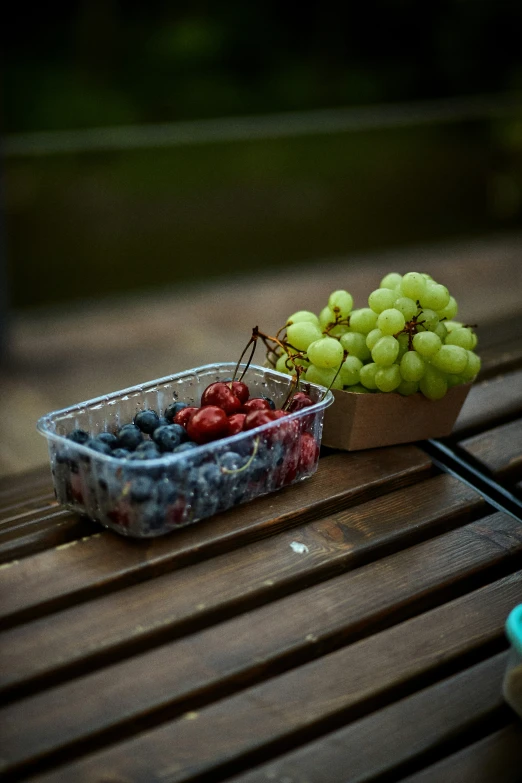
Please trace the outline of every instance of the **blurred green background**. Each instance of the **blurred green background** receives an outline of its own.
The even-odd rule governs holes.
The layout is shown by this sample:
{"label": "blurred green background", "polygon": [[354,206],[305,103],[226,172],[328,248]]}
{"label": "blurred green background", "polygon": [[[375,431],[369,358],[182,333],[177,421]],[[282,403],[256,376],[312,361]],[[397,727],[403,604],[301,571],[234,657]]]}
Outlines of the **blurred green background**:
{"label": "blurred green background", "polygon": [[320,258],[436,240],[518,230],[522,223],[522,3],[499,0],[442,0],[436,3],[375,0],[361,4],[248,2],[185,3],[86,1],[14,7],[1,31],[5,69],[3,97],[6,240],[9,297],[13,308],[27,308],[147,288],[152,289],[243,272],[293,266],[298,274]]}

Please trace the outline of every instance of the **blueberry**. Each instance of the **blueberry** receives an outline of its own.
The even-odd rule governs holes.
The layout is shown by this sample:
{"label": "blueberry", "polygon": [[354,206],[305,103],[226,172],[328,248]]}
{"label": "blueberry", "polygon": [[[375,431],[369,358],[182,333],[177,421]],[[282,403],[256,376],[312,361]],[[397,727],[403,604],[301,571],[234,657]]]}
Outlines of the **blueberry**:
{"label": "blueberry", "polygon": [[276,406],[273,400],[270,398],[264,395],[261,395],[261,399],[262,399],[266,400],[269,404],[271,410],[275,410],[276,408]]}
{"label": "blueberry", "polygon": [[159,417],[156,411],[150,409],[138,411],[134,418],[134,424],[143,432],[147,434],[152,434],[159,425]]}
{"label": "blueberry", "polygon": [[247,470],[248,470],[249,478],[254,481],[259,481],[269,472],[270,468],[270,463],[264,455],[256,455],[249,466]]}
{"label": "blueberry", "polygon": [[159,416],[158,423],[157,427],[165,426],[169,425],[171,422],[164,416]]}
{"label": "blueberry", "polygon": [[197,448],[197,444],[191,441],[186,441],[174,449],[174,453],[177,453],[190,451]]}
{"label": "blueberry", "polygon": [[127,449],[121,448],[115,448],[112,452],[112,456],[119,459],[124,459],[128,457],[129,457],[130,453]]}
{"label": "blueberry", "polygon": [[130,490],[130,497],[132,501],[139,503],[145,502],[147,500],[151,499],[154,491],[154,482],[149,478],[145,476],[138,476],[132,480]]}
{"label": "blueberry", "polygon": [[152,435],[154,441],[158,447],[162,452],[170,452],[180,445],[181,441],[179,432],[177,430],[177,425],[169,425],[157,428]]}
{"label": "blueberry", "polygon": [[113,433],[107,432],[101,432],[96,436],[95,440],[106,444],[112,449],[116,448],[118,443],[118,438]]}
{"label": "blueberry", "polygon": [[88,448],[92,450],[103,454],[110,455],[112,451],[109,445],[99,440],[93,439],[89,439],[84,445],[88,447]]}
{"label": "blueberry", "polygon": [[244,463],[243,458],[238,454],[231,451],[221,455],[220,460],[221,467],[225,469],[225,471],[236,471],[241,468]]}
{"label": "blueberry", "polygon": [[157,495],[158,503],[165,505],[168,505],[172,503],[176,500],[178,493],[178,489],[176,485],[166,477],[158,482],[157,487]]}
{"label": "blueberry", "polygon": [[222,483],[223,477],[219,466],[213,463],[209,463],[202,466],[199,470],[200,477],[203,478],[211,489],[218,489]]}
{"label": "blueberry", "polygon": [[144,461],[150,459],[149,455],[147,451],[133,451],[128,455],[127,460],[130,461]]}
{"label": "blueberry", "polygon": [[143,434],[137,426],[133,424],[126,424],[118,431],[118,441],[119,447],[127,449],[131,451],[135,450],[139,444],[143,441]]}
{"label": "blueberry", "polygon": [[165,521],[165,517],[163,509],[155,503],[148,503],[141,509],[141,515],[144,527],[151,531],[159,531],[164,527]]}
{"label": "blueberry", "polygon": [[187,403],[175,401],[168,405],[164,412],[165,418],[170,422],[172,422],[176,414],[181,410],[189,406]]}
{"label": "blueberry", "polygon": [[153,441],[147,440],[139,445],[136,449],[136,453],[140,453],[146,454],[149,459],[157,458],[161,455],[156,445]]}
{"label": "blueberry", "polygon": [[81,429],[77,429],[66,435],[67,439],[79,444],[85,444],[90,438],[89,434],[85,431]]}

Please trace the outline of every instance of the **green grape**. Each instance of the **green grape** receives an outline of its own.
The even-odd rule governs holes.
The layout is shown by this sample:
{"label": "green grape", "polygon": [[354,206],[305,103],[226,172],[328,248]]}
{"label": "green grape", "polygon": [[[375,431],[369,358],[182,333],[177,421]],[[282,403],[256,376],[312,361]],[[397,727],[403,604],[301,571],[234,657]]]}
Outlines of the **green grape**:
{"label": "green grape", "polygon": [[296,312],[289,317],[286,323],[287,327],[288,326],[295,323],[302,322],[309,322],[314,324],[319,327],[320,324],[317,315],[310,311],[303,310]]}
{"label": "green grape", "polygon": [[287,366],[286,362],[289,358],[288,354],[285,352],[277,360],[275,369],[280,372],[292,375],[292,371],[289,366]]}
{"label": "green grape", "polygon": [[392,306],[396,309],[400,311],[404,317],[405,321],[409,321],[417,314],[418,310],[416,302],[412,299],[408,297],[401,296],[396,298]]}
{"label": "green grape", "polygon": [[437,327],[439,323],[439,317],[437,313],[433,310],[427,308],[422,310],[421,314],[418,320],[419,325],[421,325],[423,329],[434,332]]}
{"label": "green grape", "polygon": [[418,382],[414,382],[403,380],[398,386],[396,391],[404,396],[409,396],[418,392],[419,386]]}
{"label": "green grape", "polygon": [[336,290],[330,296],[328,302],[328,307],[333,311],[337,308],[341,316],[345,318],[349,315],[353,308],[353,298],[350,293],[344,290]]}
{"label": "green grape", "polygon": [[379,339],[372,349],[371,354],[373,361],[380,366],[391,366],[395,361],[399,351],[399,344],[396,338],[391,335],[385,335]]}
{"label": "green grape", "polygon": [[471,330],[463,327],[464,328],[457,328],[451,331],[447,336],[445,342],[448,345],[456,345],[466,349],[467,350],[472,350],[474,346],[473,336]]}
{"label": "green grape", "polygon": [[444,375],[435,368],[428,365],[424,376],[420,379],[419,384],[420,391],[430,400],[437,400],[443,398],[447,391],[447,381]]}
{"label": "green grape", "polygon": [[297,349],[302,351],[306,351],[312,342],[322,339],[322,333],[320,327],[313,323],[306,321],[302,321],[288,326],[286,331],[288,343]]}
{"label": "green grape", "polygon": [[358,332],[363,334],[367,334],[376,327],[377,319],[377,314],[369,308],[362,308],[351,312],[350,318],[350,327],[352,331]]}
{"label": "green grape", "polygon": [[361,360],[354,356],[348,356],[341,366],[340,375],[341,380],[344,386],[350,386],[359,383],[360,379],[360,369],[362,368],[363,364]]}
{"label": "green grape", "polygon": [[339,389],[343,389],[343,384],[338,374],[336,378],[336,369],[318,367],[311,363],[304,375],[305,380],[328,388]]}
{"label": "green grape", "polygon": [[366,345],[370,352],[378,341],[383,335],[380,329],[375,328],[366,337]]}
{"label": "green grape", "polygon": [[398,364],[393,364],[389,366],[379,368],[375,375],[375,382],[378,389],[382,392],[390,392],[395,390],[400,384],[402,379]]}
{"label": "green grape", "polygon": [[438,315],[440,319],[454,320],[456,313],[457,315],[458,308],[457,303],[453,296],[450,296],[449,302],[445,307],[438,311]]}
{"label": "green grape", "polygon": [[368,300],[369,307],[376,313],[379,314],[384,310],[393,307],[396,297],[395,292],[387,288],[380,288],[375,290],[369,295]]}
{"label": "green grape", "polygon": [[355,332],[350,331],[340,337],[340,342],[343,348],[348,351],[349,355],[354,356],[364,361],[370,358],[370,349],[367,347],[365,335]]}
{"label": "green grape", "polygon": [[[307,359],[303,358],[290,359],[289,355],[285,351],[278,359],[276,363],[276,370],[292,375],[294,374],[294,366],[306,368],[311,364]],[[288,361],[288,366],[287,363],[287,359]]]}
{"label": "green grape", "polygon": [[328,331],[328,335],[337,337],[338,339],[345,334],[350,332],[350,327],[345,324],[339,324]]}
{"label": "green grape", "polygon": [[325,368],[338,368],[343,359],[344,353],[343,348],[338,340],[332,337],[325,336],[311,343],[308,347],[307,352],[309,360],[318,367]]}
{"label": "green grape", "polygon": [[441,342],[445,342],[448,332],[445,322],[441,321],[439,321],[439,322],[434,330],[433,330],[436,335],[441,339]]}
{"label": "green grape", "polygon": [[460,374],[464,371],[468,363],[468,353],[466,349],[456,345],[442,345],[438,352],[431,357],[431,362],[433,366],[445,373]]}
{"label": "green grape", "polygon": [[413,336],[413,347],[421,356],[429,358],[429,357],[434,355],[440,349],[442,345],[440,338],[432,332],[419,332]]}
{"label": "green grape", "polygon": [[459,375],[452,374],[448,374],[446,379],[447,381],[448,389],[461,384],[465,383],[465,381],[463,377]]}
{"label": "green grape", "polygon": [[413,272],[405,274],[400,285],[401,294],[414,300],[414,301],[421,300],[426,288],[427,282],[425,277],[420,273]]}
{"label": "green grape", "polygon": [[384,335],[393,335],[399,333],[405,327],[405,319],[402,313],[398,310],[394,308],[389,308],[380,313],[377,320],[377,327],[382,331]]}
{"label": "green grape", "polygon": [[471,333],[473,342],[471,350],[474,350],[476,347],[478,342],[478,338],[475,332],[472,331]]}
{"label": "green grape", "polygon": [[375,382],[375,376],[379,368],[378,364],[372,363],[368,363],[361,368],[360,373],[360,381],[363,386],[368,389],[373,390],[377,389],[377,386]]}
{"label": "green grape", "polygon": [[380,284],[380,288],[386,288],[394,290],[399,286],[402,280],[402,275],[393,272],[388,274],[381,280]]}
{"label": "green grape", "polygon": [[426,367],[426,361],[414,350],[405,353],[400,362],[400,372],[403,379],[409,382],[418,382],[424,375]]}
{"label": "green grape", "polygon": [[323,330],[330,324],[335,322],[335,314],[328,306],[324,307],[319,315],[319,322],[320,326]]}
{"label": "green grape", "polygon": [[425,291],[420,299],[422,308],[429,308],[436,311],[444,309],[449,303],[450,299],[450,295],[446,287],[432,281],[427,281]]}
{"label": "green grape", "polygon": [[444,323],[448,332],[450,332],[457,328],[461,328],[465,325],[464,324],[460,322],[452,320],[445,320]]}
{"label": "green grape", "polygon": [[372,390],[369,389],[365,387],[361,384],[356,384],[346,389],[347,392],[362,393],[371,393]]}
{"label": "green grape", "polygon": [[427,273],[421,273],[423,277],[424,277],[426,281],[433,281],[434,283],[432,276]]}
{"label": "green grape", "polygon": [[410,344],[409,339],[409,334],[403,333],[398,335],[397,340],[399,344],[399,350],[396,361],[399,363],[403,355],[409,350]]}
{"label": "green grape", "polygon": [[466,367],[462,372],[462,376],[465,382],[471,381],[476,377],[480,370],[481,365],[481,361],[478,355],[469,349],[467,352],[468,357],[468,361]]}

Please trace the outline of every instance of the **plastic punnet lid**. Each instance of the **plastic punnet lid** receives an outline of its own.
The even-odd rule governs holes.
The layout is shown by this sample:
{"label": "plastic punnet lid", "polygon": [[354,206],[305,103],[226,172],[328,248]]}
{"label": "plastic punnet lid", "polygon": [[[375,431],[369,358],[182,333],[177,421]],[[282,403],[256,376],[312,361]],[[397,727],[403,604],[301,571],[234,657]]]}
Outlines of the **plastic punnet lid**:
{"label": "plastic punnet lid", "polygon": [[510,642],[518,654],[522,656],[522,604],[518,604],[510,613],[506,621],[506,633]]}

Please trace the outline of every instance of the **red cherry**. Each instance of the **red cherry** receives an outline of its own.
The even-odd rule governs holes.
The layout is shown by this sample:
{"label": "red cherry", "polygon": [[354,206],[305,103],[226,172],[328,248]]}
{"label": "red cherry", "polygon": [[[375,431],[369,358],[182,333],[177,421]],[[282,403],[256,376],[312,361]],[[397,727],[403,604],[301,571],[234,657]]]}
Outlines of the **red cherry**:
{"label": "red cherry", "polygon": [[243,427],[244,430],[249,430],[276,420],[278,417],[273,415],[277,412],[271,410],[257,409],[258,410],[253,410],[246,414],[246,415]]}
{"label": "red cherry", "polygon": [[299,470],[305,472],[310,472],[313,468],[319,456],[319,447],[314,437],[308,433],[303,433],[300,440],[299,449]]}
{"label": "red cherry", "polygon": [[236,413],[228,417],[228,435],[233,435],[237,434],[243,430],[246,414],[242,413]]}
{"label": "red cherry", "polygon": [[179,424],[186,428],[189,421],[192,416],[199,408],[192,406],[187,406],[189,407],[184,408],[177,413],[173,419],[173,423]]}
{"label": "red cherry", "polygon": [[249,388],[245,383],[238,381],[231,381],[231,387],[234,394],[240,401],[243,405],[247,401],[250,395]]}
{"label": "red cherry", "polygon": [[305,393],[301,391],[297,391],[293,396],[288,409],[289,412],[294,412],[310,406],[314,405],[314,401]]}
{"label": "red cherry", "polygon": [[189,436],[195,443],[202,444],[215,440],[227,434],[228,426],[228,419],[223,409],[216,406],[212,406],[208,405],[197,410],[191,417],[186,428]]}
{"label": "red cherry", "polygon": [[249,413],[258,410],[262,410],[271,411],[272,409],[267,399],[261,398],[251,398],[244,403],[240,411],[248,414]]}
{"label": "red cherry", "polygon": [[239,411],[241,407],[241,402],[228,385],[223,382],[216,382],[209,385],[204,391],[201,398],[201,406],[216,406],[224,410],[228,416]]}

